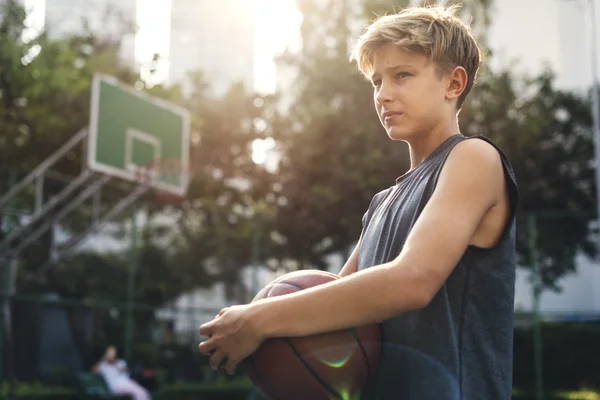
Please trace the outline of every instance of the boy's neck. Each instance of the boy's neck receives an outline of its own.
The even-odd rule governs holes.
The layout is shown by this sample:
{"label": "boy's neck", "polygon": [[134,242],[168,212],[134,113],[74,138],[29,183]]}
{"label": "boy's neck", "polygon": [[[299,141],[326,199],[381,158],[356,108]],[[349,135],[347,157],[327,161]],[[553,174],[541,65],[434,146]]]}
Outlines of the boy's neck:
{"label": "boy's neck", "polygon": [[437,125],[434,129],[429,132],[424,132],[408,140],[410,160],[410,168],[411,170],[415,168],[420,164],[438,147],[446,140],[453,135],[461,133],[458,123],[458,119],[455,119],[453,123],[441,124]]}

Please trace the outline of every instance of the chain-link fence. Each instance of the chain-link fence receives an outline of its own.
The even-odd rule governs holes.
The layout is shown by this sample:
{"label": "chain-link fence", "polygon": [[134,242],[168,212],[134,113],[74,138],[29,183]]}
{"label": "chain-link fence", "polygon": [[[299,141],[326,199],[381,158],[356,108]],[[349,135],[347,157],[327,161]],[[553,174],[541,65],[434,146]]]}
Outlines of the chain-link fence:
{"label": "chain-link fence", "polygon": [[[159,308],[136,304],[133,310],[125,303],[93,301],[78,301],[61,298],[54,294],[39,295],[16,295],[11,300],[12,324],[12,342],[4,341],[4,351],[5,379],[12,378],[19,389],[26,383],[37,383],[46,388],[71,388],[77,397],[80,393],[80,383],[77,378],[82,374],[91,373],[104,354],[108,346],[115,346],[122,358],[128,341],[127,325],[131,319],[133,327],[130,357],[126,360],[131,377],[154,393],[163,393],[161,398],[182,398],[173,391],[181,390],[182,385],[188,388],[183,391],[205,390],[212,387],[215,392],[237,390],[236,394],[226,398],[245,398],[255,395],[252,388],[247,380],[242,366],[233,378],[208,366],[208,358],[198,352],[196,347],[201,339],[197,331],[199,325],[213,317],[219,310],[190,306],[176,305]],[[170,391],[172,397],[165,397],[164,390]]]}
{"label": "chain-link fence", "polygon": [[519,214],[518,219],[517,248],[519,265],[516,282],[515,307],[514,386],[535,395],[536,399],[548,398],[555,390],[576,390],[584,388],[600,391],[600,327],[600,291],[596,288],[600,282],[600,267],[596,260],[597,239],[595,213],[583,212],[535,212]]}
{"label": "chain-link fence", "polygon": [[[90,300],[63,298],[51,293],[28,295],[18,291],[10,300],[11,324],[9,336],[2,336],[4,358],[2,374],[5,380],[12,376],[16,382],[39,382],[54,386],[69,386],[71,377],[79,371],[90,371],[109,345],[114,345],[127,360],[132,374],[150,387],[161,388],[187,383],[208,385],[225,380],[225,375],[211,370],[206,357],[198,353],[196,348],[200,340],[197,330],[202,323],[211,319],[225,303],[225,292],[206,288],[190,293],[186,293],[164,306],[96,299]],[[600,282],[600,269],[595,259],[597,243],[595,213],[523,213],[518,215],[517,240],[518,263],[515,298],[514,390],[528,393],[531,398],[550,398],[551,392],[587,389],[600,390],[600,292],[596,288]],[[237,379],[247,385],[243,397],[252,392],[241,367],[238,378],[230,378],[222,387],[236,387],[230,379]],[[125,290],[125,282],[114,282]]]}

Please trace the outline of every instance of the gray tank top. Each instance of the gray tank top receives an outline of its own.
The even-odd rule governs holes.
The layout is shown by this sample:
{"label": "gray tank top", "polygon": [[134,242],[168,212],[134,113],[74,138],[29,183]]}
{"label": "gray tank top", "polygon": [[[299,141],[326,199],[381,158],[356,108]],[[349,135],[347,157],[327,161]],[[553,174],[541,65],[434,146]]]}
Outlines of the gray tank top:
{"label": "gray tank top", "polygon": [[395,185],[375,195],[364,217],[358,259],[359,270],[391,261],[399,255],[410,231],[432,194],[445,161],[456,144],[464,140],[482,139],[493,145],[501,155],[511,203],[511,218],[499,242],[492,248],[469,247],[445,283],[427,307],[382,322],[383,335],[382,354],[374,383],[363,398],[381,400],[480,400],[511,400],[512,384],[513,318],[516,259],[515,234],[515,213],[518,200],[518,190],[513,170],[506,156],[493,142],[482,136],[466,137],[459,134],[447,139],[417,167],[397,179]]}

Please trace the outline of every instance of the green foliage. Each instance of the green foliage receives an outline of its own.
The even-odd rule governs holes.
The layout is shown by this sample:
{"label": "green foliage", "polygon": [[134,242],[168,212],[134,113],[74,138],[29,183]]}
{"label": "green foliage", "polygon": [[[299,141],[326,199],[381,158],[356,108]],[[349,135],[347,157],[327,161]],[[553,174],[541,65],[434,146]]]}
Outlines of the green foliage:
{"label": "green foliage", "polygon": [[[111,74],[127,84],[134,84],[139,78],[119,57],[120,43],[101,40],[92,34],[77,36],[61,40],[51,40],[44,33],[28,42],[23,41],[24,22],[26,15],[23,9],[13,0],[3,3],[0,16],[0,100],[3,104],[0,108],[0,187],[5,193],[7,170],[17,171],[19,179],[51,154],[88,123],[90,84],[92,75],[97,72]],[[24,254],[22,272],[27,274],[48,260],[53,234],[50,230]],[[77,148],[57,164],[53,171],[72,178],[80,173],[82,162],[81,148]],[[65,186],[65,182],[49,179],[44,184],[45,198],[49,198]],[[63,221],[63,229],[77,231],[85,210],[80,210],[79,215],[72,219]],[[17,200],[15,207],[22,213],[31,213],[31,195]]]}
{"label": "green foliage", "polygon": [[[345,252],[357,240],[360,233],[360,220],[374,194],[392,184],[408,168],[408,158],[405,145],[389,141],[375,116],[369,86],[347,61],[348,23],[340,20],[344,4],[333,2],[327,10],[308,0],[299,3],[305,18],[302,32],[306,45],[298,56],[284,56],[282,62],[296,69],[298,77],[288,123],[279,139],[285,143],[286,151],[279,178],[283,186],[282,195],[288,200],[277,212],[277,230],[284,238],[281,254],[299,261],[301,266],[324,267],[324,256],[336,252]],[[461,130],[467,135],[481,134],[490,137],[503,148],[513,164],[521,192],[520,211],[579,213],[593,209],[595,195],[593,182],[591,120],[587,98],[555,89],[553,74],[546,72],[532,78],[515,75],[508,65],[505,70],[495,71],[484,68],[460,115]],[[590,215],[538,219],[539,238],[538,251],[545,286],[556,289],[555,282],[575,268],[575,255],[579,252],[594,255],[594,247],[590,240]],[[370,0],[363,3],[364,22],[375,16],[397,11],[406,5],[404,1]],[[469,1],[462,4],[462,13],[474,16],[484,28],[489,22],[490,1]],[[519,222],[518,253],[520,265],[530,265],[530,252],[526,224]]]}
{"label": "green foliage", "polygon": [[[298,262],[301,267],[325,268],[325,256],[334,253],[348,254],[350,245],[356,242],[361,230],[361,218],[374,194],[394,184],[394,180],[409,168],[407,147],[403,143],[390,142],[373,109],[372,88],[348,60],[349,50],[348,43],[354,39],[351,27],[359,21],[366,23],[376,16],[398,11],[408,5],[408,1],[374,0],[363,1],[359,15],[353,15],[347,2],[330,2],[329,7],[319,7],[316,2],[307,0],[298,2],[299,9],[303,16],[302,28],[303,48],[299,54],[285,54],[281,59],[281,64],[295,69],[297,73],[296,83],[293,89],[293,102],[287,114],[287,125],[280,128],[278,139],[285,145],[285,153],[278,178],[282,186],[281,195],[286,201],[277,209],[276,230],[283,236],[282,245],[277,253],[280,258],[288,257]],[[480,10],[480,1],[465,2],[467,11]],[[483,7],[482,15],[487,15],[487,8]]]}
{"label": "green foliage", "polygon": [[[183,104],[192,112],[192,133],[198,136],[199,145],[192,148],[193,178],[190,185],[186,201],[179,207],[166,207],[171,221],[153,222],[153,230],[163,239],[170,231],[173,241],[163,247],[177,250],[173,254],[176,264],[188,269],[180,277],[189,283],[198,284],[202,280],[207,284],[224,280],[233,291],[230,296],[241,301],[246,301],[246,294],[239,282],[240,271],[252,258],[252,240],[257,219],[263,225],[268,226],[273,207],[266,195],[274,187],[270,174],[252,161],[251,145],[254,140],[272,136],[272,128],[264,121],[268,116],[275,118],[275,99],[269,96],[259,96],[247,90],[240,84],[235,85],[221,98],[210,97],[206,92],[207,86],[199,73],[191,76],[194,86],[191,97],[184,100]],[[157,211],[165,211],[165,207],[159,207]],[[190,280],[195,274],[199,278]]]}
{"label": "green foliage", "polygon": [[[600,394],[596,392],[584,390],[582,391],[574,391],[570,392],[558,391],[553,391],[549,393],[544,392],[544,400],[596,400],[600,399]],[[527,392],[515,391],[513,394],[513,400],[534,400],[537,398],[534,392]]]}
{"label": "green foliage", "polygon": [[[32,383],[28,384],[22,383],[17,383],[15,390],[14,400],[71,400],[75,400],[77,397],[77,392],[75,389],[63,387],[56,387],[44,385],[37,383]],[[9,387],[7,382],[3,382],[2,386],[2,390],[0,393],[0,400],[9,400]]]}
{"label": "green foliage", "polygon": [[[150,94],[184,106],[192,112],[192,143],[201,144],[193,147],[191,156],[193,175],[187,202],[180,206],[163,205],[150,194],[140,205],[140,209],[150,217],[139,256],[138,293],[155,305],[193,287],[210,284],[216,280],[224,280],[237,287],[239,269],[250,259],[255,207],[272,185],[267,173],[251,161],[251,144],[254,139],[272,135],[265,116],[274,117],[274,98],[252,94],[240,84],[234,85],[226,95],[218,98],[208,92],[209,87],[201,72],[191,73],[189,80],[192,90],[185,96],[180,85],[147,87],[138,74],[119,57],[121,43],[102,40],[91,33],[53,41],[43,34],[26,44],[21,39],[25,16],[24,10],[11,1],[0,23],[0,97],[5,106],[0,108],[0,168],[0,187],[6,190],[6,168],[19,171],[19,178],[41,162],[88,122],[91,77],[97,72],[112,75],[125,84],[143,88]],[[76,297],[97,295],[122,297],[123,290],[113,279],[123,282],[127,264],[126,255],[110,256],[87,254],[63,262],[61,271],[44,275],[45,285],[62,290],[64,294]],[[20,279],[31,277],[48,258],[53,236],[50,232],[24,254],[24,267],[20,269]],[[73,217],[61,221],[61,227],[68,234],[75,234],[86,229],[91,218],[91,208],[82,206]],[[78,148],[56,167],[56,171],[72,178],[79,174],[82,164],[81,153]],[[120,183],[117,188],[110,185],[102,190],[104,206],[114,204],[132,186]],[[47,197],[61,190],[67,183],[48,180],[45,189]],[[260,218],[263,224],[268,225],[272,210],[265,201]],[[113,231],[115,238],[125,237],[126,231]],[[245,300],[245,293],[237,293],[238,298]],[[88,274],[96,277],[87,283]],[[99,265],[109,265],[104,271]],[[23,207],[22,212],[31,212]]]}
{"label": "green foliage", "polygon": [[[158,400],[195,400],[199,399],[214,400],[246,400],[252,398],[250,396],[255,390],[250,382],[246,380],[240,380],[233,382],[218,382],[211,384],[201,384],[183,383],[167,386],[154,396]],[[256,394],[255,400],[262,400],[265,398]]]}
{"label": "green foliage", "polygon": [[[285,55],[281,62],[298,69],[294,101],[287,114],[287,126],[283,127],[278,138],[285,146],[285,155],[282,161],[278,179],[283,188],[279,194],[287,200],[279,207],[276,218],[276,229],[285,238],[280,254],[300,262],[302,267],[324,267],[324,256],[336,252],[346,252],[349,245],[359,237],[361,227],[360,220],[374,194],[392,184],[395,178],[409,167],[406,147],[401,144],[390,144],[373,109],[371,87],[348,61],[348,22],[339,3],[334,4],[328,9],[320,9],[309,2],[302,2],[304,14],[303,27],[305,45],[300,55]],[[312,30],[313,25],[320,26],[320,30]]]}
{"label": "green foliage", "polygon": [[[542,268],[543,283],[548,287],[555,288],[555,282],[563,275],[575,269],[575,256],[578,251],[591,256],[596,252],[590,236],[590,223],[594,213],[580,213],[594,209],[595,195],[593,160],[593,149],[590,108],[587,100],[575,94],[558,90],[554,86],[554,77],[549,71],[532,78],[514,76],[509,70],[495,72],[485,69],[481,74],[478,83],[460,116],[463,132],[468,135],[482,134],[491,138],[500,145],[512,162],[519,186],[521,197],[519,211],[539,214],[537,222],[539,262]],[[520,219],[518,225],[518,252],[520,265],[531,265],[527,221]]]}
{"label": "green foliage", "polygon": [[[153,398],[159,400],[247,400],[255,390],[252,385],[248,380],[244,379],[230,382],[225,380],[212,383],[178,383],[164,386],[153,394]],[[14,400],[74,400],[80,397],[77,389],[66,387],[53,387],[40,384],[19,384],[16,389]],[[8,400],[8,387],[6,383],[0,393],[0,400]],[[254,400],[262,400],[265,398],[257,394]]]}
{"label": "green foliage", "polygon": [[[88,122],[88,115],[90,78],[95,71],[113,75],[127,83],[135,83],[138,77],[119,58],[119,42],[100,41],[94,35],[75,37],[65,40],[51,40],[44,34],[28,42],[22,40],[26,14],[13,0],[3,4],[0,23],[0,89],[3,106],[0,110],[2,133],[0,144],[0,157],[5,165],[17,166],[21,169],[29,169],[34,167]],[[80,167],[80,159],[74,153],[60,169],[62,173],[72,172]]]}
{"label": "green foliage", "polygon": [[362,9],[362,13],[366,20],[370,22],[379,16],[381,16],[399,12],[399,11],[408,6],[410,2],[407,0],[366,0],[362,2],[363,7]]}
{"label": "green foliage", "polygon": [[[570,323],[545,323],[541,326],[544,387],[549,390],[579,390],[583,389],[600,390],[600,361],[597,356],[600,352],[600,346],[597,339],[600,332],[600,327],[596,324]],[[524,391],[531,391],[534,387],[534,372],[533,335],[531,330],[518,328],[515,332],[514,343],[514,364],[513,381],[514,387]]]}
{"label": "green foliage", "polygon": [[[302,0],[297,3],[304,17],[301,29],[305,45],[299,54],[284,54],[280,62],[296,72],[293,89],[279,97],[257,95],[238,84],[221,98],[210,94],[210,86],[200,71],[189,75],[190,91],[183,92],[181,85],[147,87],[137,74],[119,58],[120,42],[103,41],[91,34],[53,41],[43,34],[26,44],[21,39],[25,14],[13,1],[5,3],[0,24],[0,127],[0,158],[4,164],[25,174],[88,122],[90,78],[99,71],[191,110],[193,178],[187,199],[181,206],[160,204],[150,195],[139,205],[149,222],[141,233],[135,298],[148,304],[160,304],[191,288],[226,281],[230,299],[244,302],[248,296],[240,282],[240,270],[251,261],[263,261],[276,267],[289,260],[301,267],[325,268],[327,256],[333,253],[347,254],[360,235],[362,217],[373,194],[394,184],[394,179],[409,168],[407,145],[389,141],[374,112],[370,85],[347,60],[356,25],[408,5],[406,0],[364,0],[362,9],[353,9],[348,2],[330,2],[326,8],[311,0]],[[460,117],[464,133],[488,135],[503,147],[514,164],[521,190],[521,211],[590,210],[594,203],[590,119],[586,100],[554,89],[550,73],[527,79],[505,71],[484,70]],[[122,299],[124,290],[113,282],[124,282],[129,261],[125,253],[109,256],[85,253],[65,262],[45,284],[72,298],[96,296]],[[588,217],[546,220],[540,221],[539,255],[547,287],[574,268],[574,256],[579,250],[593,255],[593,247],[589,240]],[[252,141],[274,136],[283,155],[278,171],[272,174],[251,160]],[[53,237],[49,233],[24,256],[25,276],[47,260]],[[489,0],[474,0],[463,3],[463,11],[485,24],[489,23]],[[75,150],[57,168],[59,172],[75,177],[81,166],[81,153]],[[90,213],[84,207],[76,217],[63,222],[68,234],[82,231]],[[519,231],[519,262],[528,265],[529,257],[525,232]],[[59,191],[64,184],[48,183],[47,193]],[[291,99],[291,106],[283,108],[282,101]],[[114,236],[126,238],[126,230]],[[261,237],[254,248],[257,232]]]}

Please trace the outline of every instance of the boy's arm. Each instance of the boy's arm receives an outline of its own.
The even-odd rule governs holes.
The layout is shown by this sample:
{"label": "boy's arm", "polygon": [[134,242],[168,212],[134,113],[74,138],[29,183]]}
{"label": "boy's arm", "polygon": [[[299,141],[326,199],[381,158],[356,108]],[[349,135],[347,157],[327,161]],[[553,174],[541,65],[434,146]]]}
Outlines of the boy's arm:
{"label": "boy's arm", "polygon": [[503,169],[499,153],[489,144],[480,140],[468,140],[457,145],[450,154],[440,175],[436,189],[411,231],[399,256],[390,262],[363,270],[329,283],[283,296],[265,299],[246,305],[227,308],[216,318],[200,327],[200,334],[209,338],[198,346],[202,353],[211,354],[211,365],[217,366],[227,357],[228,371],[258,347],[259,343],[266,338],[310,335],[355,327],[391,318],[426,306],[440,289],[464,253],[485,214],[493,207],[503,201],[506,189]]}
{"label": "boy's arm", "polygon": [[425,307],[437,293],[464,253],[485,214],[495,205],[504,199],[505,188],[504,173],[498,152],[488,143],[478,140],[470,140],[458,144],[451,153],[442,171],[435,191],[410,233],[400,255],[391,262],[358,272],[337,281],[288,295],[266,299],[255,304],[254,320],[264,336],[301,336],[348,328],[383,320],[414,310]]}
{"label": "boy's arm", "polygon": [[355,247],[349,258],[341,270],[337,275],[341,277],[345,277],[357,272],[358,266],[358,251],[360,243],[360,239]]}

